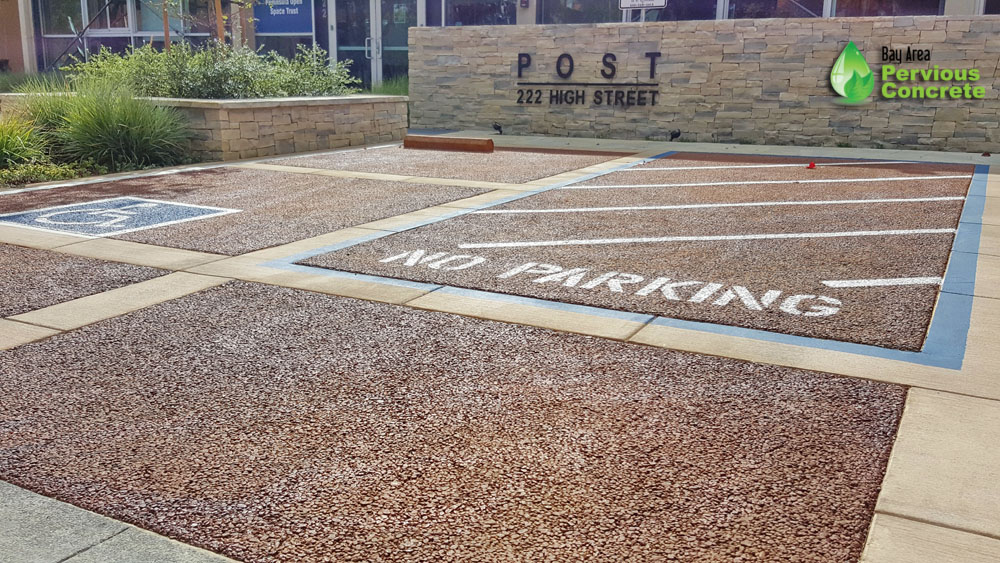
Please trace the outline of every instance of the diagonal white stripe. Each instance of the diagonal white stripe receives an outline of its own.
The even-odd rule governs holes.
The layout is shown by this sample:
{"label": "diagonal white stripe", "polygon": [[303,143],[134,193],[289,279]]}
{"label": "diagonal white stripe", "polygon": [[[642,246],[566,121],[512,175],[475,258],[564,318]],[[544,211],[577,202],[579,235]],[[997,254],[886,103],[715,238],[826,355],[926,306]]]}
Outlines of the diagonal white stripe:
{"label": "diagonal white stripe", "polygon": [[839,288],[864,287],[894,286],[907,285],[927,285],[931,284],[938,285],[942,284],[943,278],[939,277],[909,277],[907,278],[892,278],[870,279],[844,280],[827,280],[822,282],[825,286]]}
{"label": "diagonal white stripe", "polygon": [[546,213],[572,213],[622,211],[671,210],[714,208],[749,207],[786,206],[831,205],[863,204],[878,203],[908,203],[954,201],[962,201],[965,197],[957,196],[942,196],[938,197],[837,200],[781,201],[728,203],[686,204],[651,206],[596,207],[582,208],[526,209],[491,209],[475,211],[474,214],[523,214]]}
{"label": "diagonal white stripe", "polygon": [[843,179],[780,180],[744,181],[687,183],[671,184],[641,184],[619,185],[570,185],[559,188],[564,190],[573,189],[610,189],[633,188],[659,188],[682,187],[700,187],[738,185],[768,185],[791,184],[838,183],[885,182],[934,180],[957,179],[971,179],[972,175],[944,175],[940,176],[921,176],[878,178]]}
{"label": "diagonal white stripe", "polygon": [[641,243],[717,241],[748,240],[824,238],[876,236],[913,235],[955,233],[956,229],[948,228],[940,229],[916,229],[872,231],[824,232],[806,233],[776,233],[731,235],[647,237],[602,239],[581,239],[538,241],[484,243],[472,243],[460,244],[459,248],[545,247],[551,246],[592,245]]}
{"label": "diagonal white stripe", "polygon": [[[702,170],[735,169],[772,168],[785,168],[792,167],[805,168],[805,163],[798,163],[794,164],[768,164],[746,165],[714,166],[689,166],[667,167],[636,167],[620,170],[620,172],[666,171],[679,170]],[[861,162],[816,163],[816,167],[825,166],[851,166],[874,165],[907,164],[919,164],[919,163],[908,161],[865,161]]]}

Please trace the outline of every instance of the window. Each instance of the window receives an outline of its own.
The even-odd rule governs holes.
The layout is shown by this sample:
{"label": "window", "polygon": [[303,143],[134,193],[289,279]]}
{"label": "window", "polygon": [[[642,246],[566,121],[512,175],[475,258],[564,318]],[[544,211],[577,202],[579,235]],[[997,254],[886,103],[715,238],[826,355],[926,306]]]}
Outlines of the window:
{"label": "window", "polygon": [[441,0],[424,0],[426,3],[426,25],[433,27],[442,25],[441,21],[442,11],[442,4]]}
{"label": "window", "polygon": [[87,0],[88,17],[94,21],[91,25],[91,29],[126,29],[129,27],[128,18],[128,5],[127,0]]}
{"label": "window", "polygon": [[835,0],[835,15],[839,17],[866,16],[896,16],[919,15],[938,15],[942,14],[943,0]]}
{"label": "window", "polygon": [[716,0],[672,0],[667,2],[667,7],[660,9],[647,10],[645,21],[668,21],[691,20],[709,20],[716,19]]}
{"label": "window", "polygon": [[489,25],[511,25],[515,23],[516,9],[514,0],[445,0],[445,9],[446,25],[450,26]]}
{"label": "window", "polygon": [[[143,31],[154,32],[159,34],[163,32],[163,27],[162,0],[136,0],[137,31]],[[183,20],[180,13],[180,7],[168,1],[169,25],[172,34],[179,34],[183,29]]]}
{"label": "window", "polygon": [[618,0],[540,0],[539,7],[539,23],[548,24],[571,23],[596,23],[619,22],[622,18]]}
{"label": "window", "polygon": [[729,18],[793,18],[822,17],[824,0],[729,0]]}
{"label": "window", "polygon": [[83,27],[81,3],[77,0],[49,0],[41,3],[42,19],[42,30],[44,35],[72,34]]}
{"label": "window", "polygon": [[993,14],[1000,15],[1000,0],[985,0],[984,14]]}

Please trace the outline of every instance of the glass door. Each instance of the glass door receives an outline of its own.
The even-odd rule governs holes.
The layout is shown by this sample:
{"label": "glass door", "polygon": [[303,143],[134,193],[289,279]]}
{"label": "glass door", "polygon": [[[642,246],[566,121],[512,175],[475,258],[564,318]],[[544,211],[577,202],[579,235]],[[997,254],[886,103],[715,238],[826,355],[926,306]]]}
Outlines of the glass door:
{"label": "glass door", "polygon": [[419,25],[417,7],[417,0],[334,0],[335,25],[331,27],[335,37],[330,41],[336,45],[336,56],[338,61],[351,60],[350,72],[362,80],[365,88],[380,84],[385,80],[407,75],[408,67],[408,28]]}
{"label": "glass door", "polygon": [[335,0],[335,25],[336,57],[338,61],[351,60],[350,71],[352,75],[361,79],[365,88],[370,87],[373,82],[373,70],[377,57],[373,35],[372,17],[372,7],[377,0]]}
{"label": "glass door", "polygon": [[381,49],[379,49],[380,57],[381,74],[380,81],[388,80],[398,77],[407,75],[408,65],[408,28],[418,25],[416,0],[371,0],[380,3],[381,19],[380,39]]}

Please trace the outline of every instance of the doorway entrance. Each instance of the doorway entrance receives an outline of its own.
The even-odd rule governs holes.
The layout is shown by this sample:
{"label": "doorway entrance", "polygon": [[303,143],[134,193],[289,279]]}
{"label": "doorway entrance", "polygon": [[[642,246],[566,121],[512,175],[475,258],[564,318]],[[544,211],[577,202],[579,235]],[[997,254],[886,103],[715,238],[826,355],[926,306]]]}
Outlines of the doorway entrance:
{"label": "doorway entrance", "polygon": [[408,28],[426,24],[418,19],[417,0],[331,0],[334,5],[334,16],[330,28],[331,52],[335,50],[337,61],[351,60],[350,72],[361,79],[365,88],[399,76],[406,76],[408,67]]}

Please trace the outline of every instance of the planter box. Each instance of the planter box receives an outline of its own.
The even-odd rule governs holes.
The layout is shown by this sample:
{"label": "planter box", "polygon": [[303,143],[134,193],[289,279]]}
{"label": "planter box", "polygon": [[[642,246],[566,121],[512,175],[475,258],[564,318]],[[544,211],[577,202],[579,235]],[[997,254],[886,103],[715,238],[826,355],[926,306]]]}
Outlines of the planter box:
{"label": "planter box", "polygon": [[[175,108],[187,116],[194,134],[190,151],[203,160],[229,160],[303,152],[402,140],[407,127],[407,97],[400,96],[350,95],[352,96],[222,100],[150,98],[156,104]],[[20,95],[14,94],[0,94],[0,112]]]}

